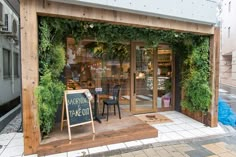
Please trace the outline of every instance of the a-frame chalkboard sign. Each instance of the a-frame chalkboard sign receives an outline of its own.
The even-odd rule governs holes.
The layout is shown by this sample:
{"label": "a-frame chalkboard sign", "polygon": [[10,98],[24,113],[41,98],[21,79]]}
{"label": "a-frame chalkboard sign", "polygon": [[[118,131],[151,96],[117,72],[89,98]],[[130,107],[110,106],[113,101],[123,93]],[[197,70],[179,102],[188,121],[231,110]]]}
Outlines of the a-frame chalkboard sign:
{"label": "a-frame chalkboard sign", "polygon": [[[90,100],[92,99],[91,93],[90,93],[88,89],[82,89],[80,90],[66,90],[64,93],[64,103],[66,107],[67,121],[68,128],[69,140],[71,140],[71,127],[73,127],[85,124],[91,123],[92,125],[92,130],[94,134],[95,132],[95,130],[93,121],[93,117]],[[64,117],[63,115],[62,119]]]}

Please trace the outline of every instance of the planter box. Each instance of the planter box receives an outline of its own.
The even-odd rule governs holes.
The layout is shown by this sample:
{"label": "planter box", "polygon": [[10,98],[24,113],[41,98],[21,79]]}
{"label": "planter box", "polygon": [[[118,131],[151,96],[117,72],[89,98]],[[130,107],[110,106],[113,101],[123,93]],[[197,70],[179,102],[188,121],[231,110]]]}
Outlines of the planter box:
{"label": "planter box", "polygon": [[204,124],[209,126],[208,118],[209,118],[208,114],[206,115],[205,115],[201,112],[200,111],[196,112],[191,112],[187,109],[184,109],[182,108],[181,112],[187,116],[192,118],[193,119],[194,119]]}

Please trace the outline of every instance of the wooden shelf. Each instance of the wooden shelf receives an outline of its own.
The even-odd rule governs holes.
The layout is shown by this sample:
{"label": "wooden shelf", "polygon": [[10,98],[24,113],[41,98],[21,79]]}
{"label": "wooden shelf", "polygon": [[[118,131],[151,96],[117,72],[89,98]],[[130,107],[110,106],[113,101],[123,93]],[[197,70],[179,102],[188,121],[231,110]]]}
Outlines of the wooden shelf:
{"label": "wooden shelf", "polygon": [[[158,75],[158,79],[160,77],[163,77],[170,78],[170,76],[162,75]],[[162,78],[160,78],[160,79],[161,79]]]}
{"label": "wooden shelf", "polygon": [[171,51],[169,50],[158,50],[158,55],[161,54],[171,54]]}
{"label": "wooden shelf", "polygon": [[171,60],[158,60],[158,62],[171,62]]}
{"label": "wooden shelf", "polygon": [[171,66],[171,64],[161,65],[159,63],[158,67],[167,67]]}

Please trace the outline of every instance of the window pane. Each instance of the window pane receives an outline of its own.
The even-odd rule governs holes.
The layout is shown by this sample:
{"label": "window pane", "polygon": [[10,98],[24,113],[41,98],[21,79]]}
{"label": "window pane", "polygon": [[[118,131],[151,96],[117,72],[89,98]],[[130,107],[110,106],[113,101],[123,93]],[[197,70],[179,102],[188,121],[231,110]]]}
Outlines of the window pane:
{"label": "window pane", "polygon": [[19,77],[18,63],[19,59],[18,61],[18,53],[14,53],[14,75],[15,77]]}
{"label": "window pane", "polygon": [[4,79],[10,78],[11,74],[11,62],[10,51],[6,49],[3,49],[3,71]]}

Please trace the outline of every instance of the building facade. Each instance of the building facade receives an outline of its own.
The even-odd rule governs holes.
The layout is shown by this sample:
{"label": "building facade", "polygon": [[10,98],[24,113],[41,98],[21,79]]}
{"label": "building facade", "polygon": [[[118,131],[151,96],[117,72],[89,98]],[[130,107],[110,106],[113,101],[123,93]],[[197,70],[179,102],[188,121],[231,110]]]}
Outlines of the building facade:
{"label": "building facade", "polygon": [[1,0],[0,3],[0,106],[13,100],[17,98],[19,98],[21,90],[20,89],[20,56],[19,35],[19,16],[17,13],[8,1]]}
{"label": "building facade", "polygon": [[[168,0],[164,2],[161,0],[143,1],[131,0],[127,1],[121,0],[112,1],[86,0],[46,0],[42,1],[34,0],[21,0],[21,7],[21,22],[21,35],[22,43],[21,49],[22,55],[21,59],[22,63],[22,93],[24,140],[24,150],[25,154],[42,153],[51,153],[54,151],[62,152],[63,151],[75,149],[79,145],[72,141],[69,146],[67,141],[61,143],[56,141],[54,144],[42,144],[41,141],[42,140],[38,120],[38,107],[35,96],[35,88],[37,88],[39,82],[38,61],[38,42],[39,44],[38,16],[58,17],[68,19],[106,23],[116,25],[129,26],[133,26],[141,28],[152,28],[158,30],[173,30],[179,32],[187,32],[202,35],[210,36],[210,55],[209,59],[211,63],[210,86],[213,93],[211,98],[211,102],[209,110],[209,124],[212,128],[217,125],[217,111],[218,89],[218,53],[219,36],[218,29],[213,26],[216,24],[216,1],[202,0],[193,0],[189,1],[175,0]],[[136,106],[137,102],[135,98],[136,94],[136,80],[144,78],[144,67],[146,70],[150,64],[143,66],[146,60],[158,58],[155,57],[144,56],[146,52],[143,45],[137,45],[131,43],[131,58],[130,70],[124,64],[123,68],[125,72],[132,74],[130,80],[130,93],[135,93],[130,102],[131,108]],[[150,86],[150,90],[157,89],[156,79],[158,74],[157,61],[155,60],[155,65],[153,69],[153,77],[155,80],[155,86]],[[94,64],[87,67],[79,65],[80,72],[89,67],[92,71],[101,65]],[[78,54],[83,53],[83,47],[89,41],[85,41],[78,46]],[[172,51],[161,51],[160,54],[166,55],[170,59],[169,55]],[[68,48],[74,49],[73,44],[68,41]],[[101,70],[105,70],[111,69],[109,64]],[[153,102],[158,100],[155,98],[156,90],[153,95]],[[167,68],[165,74],[170,74]],[[68,49],[68,54],[72,51]],[[85,76],[89,78],[91,74]],[[91,87],[91,83],[86,83]],[[90,61],[93,59],[87,57]],[[140,65],[137,61],[141,61]],[[140,67],[140,71],[136,70]],[[169,66],[169,63],[164,66]],[[151,76],[149,81],[152,81]],[[166,59],[162,56],[163,60]],[[91,24],[89,27],[93,27]],[[112,76],[114,74],[108,74]]]}
{"label": "building facade", "polygon": [[234,19],[234,15],[236,14],[236,2],[232,0],[222,0],[220,4],[221,10],[221,16],[220,14],[221,22],[221,49],[220,68],[220,83],[223,84],[234,86],[236,86],[236,47],[235,43],[236,39],[236,23]]}

